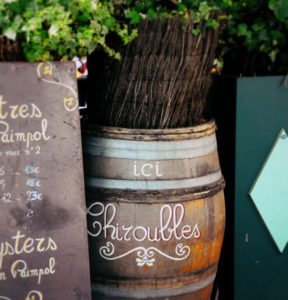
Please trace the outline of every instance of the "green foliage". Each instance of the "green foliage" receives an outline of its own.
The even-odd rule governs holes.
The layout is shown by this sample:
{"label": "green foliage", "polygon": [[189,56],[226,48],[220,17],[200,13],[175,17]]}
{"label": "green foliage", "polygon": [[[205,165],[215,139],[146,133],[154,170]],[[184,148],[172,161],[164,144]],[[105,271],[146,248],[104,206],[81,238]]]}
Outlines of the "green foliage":
{"label": "green foliage", "polygon": [[244,58],[250,66],[251,73],[259,74],[260,68],[262,73],[268,74],[272,74],[287,72],[287,68],[288,58],[287,54],[288,42],[287,38],[288,32],[288,0],[241,0],[236,2],[226,10],[228,19],[226,29],[224,32],[222,52],[237,57],[241,50],[244,54]]}
{"label": "green foliage", "polygon": [[[216,28],[219,22],[212,15],[215,10],[219,10],[214,1],[188,0],[182,1],[136,0],[25,0],[0,0],[0,35],[4,35],[10,39],[21,43],[25,56],[28,61],[64,60],[73,58],[74,55],[83,56],[93,52],[97,47],[101,47],[112,57],[119,58],[117,51],[108,45],[107,36],[111,33],[117,34],[125,45],[135,38],[137,34],[136,25],[144,18],[152,18],[162,16],[168,17],[176,14],[186,17],[192,14],[196,23],[205,22],[206,26]],[[199,29],[195,28],[193,34],[199,34]],[[229,0],[221,1],[228,4]]]}
{"label": "green foliage", "polygon": [[199,35],[203,27],[216,28],[221,24],[225,24],[223,37],[219,45],[221,56],[229,54],[233,55],[240,49],[249,55],[251,53],[260,56],[264,56],[267,69],[272,71],[277,66],[279,73],[282,66],[286,66],[288,62],[286,51],[288,47],[288,0],[172,0],[23,0],[0,0],[0,35],[5,35],[10,39],[19,41],[23,46],[25,57],[30,61],[64,59],[70,59],[75,55],[82,56],[93,52],[97,47],[101,47],[112,57],[119,58],[119,53],[107,42],[107,38],[110,33],[116,34],[125,45],[135,38],[137,34],[136,26],[143,18],[168,17],[179,15],[185,18],[192,16],[196,25],[191,34]]}
{"label": "green foliage", "polygon": [[98,47],[102,47],[111,56],[119,58],[119,54],[112,48],[107,45],[106,40],[108,33],[113,32],[117,34],[122,40],[126,44],[132,40],[136,35],[136,30],[128,31],[128,24],[123,24],[117,20],[113,14],[114,10],[113,4],[109,1],[87,0],[1,0],[0,5],[0,34],[7,36],[9,39],[19,41],[22,45],[26,59],[29,61],[61,60],[71,59],[74,55],[82,56],[86,55],[94,51]]}
{"label": "green foliage", "polygon": [[[175,15],[179,15],[185,18],[185,17],[192,16],[194,20],[195,24],[200,24],[204,23],[206,27],[216,28],[219,26],[218,17],[213,13],[221,11],[221,9],[230,5],[229,0],[214,1],[192,0],[185,0],[181,1],[173,0],[168,1],[154,0],[127,0],[128,6],[126,13],[127,13],[127,17],[131,19],[131,23],[139,23],[140,19],[146,18],[150,19],[156,17],[169,17]],[[195,29],[195,34],[199,34],[199,31]]]}
{"label": "green foliage", "polygon": [[[199,35],[203,27],[217,28],[220,24],[225,24],[223,32],[223,36],[219,44],[219,52],[220,57],[234,56],[234,60],[227,62],[233,64],[239,57],[239,52],[246,62],[242,61],[242,65],[246,64],[250,65],[250,71],[256,73],[265,69],[265,73],[282,73],[287,71],[288,67],[288,57],[287,53],[288,45],[288,0],[180,0],[175,0],[165,1],[157,0],[153,1],[149,0],[127,0],[129,5],[128,10],[128,15],[131,19],[133,23],[137,23],[142,17],[169,16],[177,14],[184,17],[188,16],[192,16],[195,23],[202,25],[193,29],[193,34]],[[242,72],[241,67],[238,72]]]}
{"label": "green foliage", "polygon": [[286,0],[270,0],[269,2],[269,6],[271,10],[273,10],[276,16],[280,21],[284,21],[288,16],[288,1]]}

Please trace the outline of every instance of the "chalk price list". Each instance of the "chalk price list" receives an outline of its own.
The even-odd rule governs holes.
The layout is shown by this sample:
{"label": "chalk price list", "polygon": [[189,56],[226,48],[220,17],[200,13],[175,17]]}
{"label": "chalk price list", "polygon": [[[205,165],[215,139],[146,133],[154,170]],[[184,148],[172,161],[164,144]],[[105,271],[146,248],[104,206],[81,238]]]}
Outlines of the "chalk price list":
{"label": "chalk price list", "polygon": [[[23,201],[23,200],[27,203],[31,203],[37,201],[43,201],[43,194],[41,191],[42,183],[40,178],[39,178],[41,170],[39,166],[32,164],[28,164],[20,171],[12,172],[8,172],[4,166],[0,167],[0,200],[2,204],[7,204],[13,203],[16,201]],[[14,186],[13,193],[6,189],[7,184],[7,180],[9,180],[9,174],[15,178],[14,182]],[[23,182],[23,179],[26,187],[25,189],[24,196],[17,195],[17,190],[20,186],[19,182]],[[27,216],[30,217],[33,215],[33,211],[30,207],[27,212]]]}

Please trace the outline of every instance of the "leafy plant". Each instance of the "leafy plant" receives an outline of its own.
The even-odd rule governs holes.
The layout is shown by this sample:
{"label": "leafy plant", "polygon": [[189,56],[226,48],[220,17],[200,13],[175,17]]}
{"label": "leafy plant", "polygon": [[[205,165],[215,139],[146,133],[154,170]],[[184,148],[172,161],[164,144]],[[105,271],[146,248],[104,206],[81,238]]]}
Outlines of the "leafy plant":
{"label": "leafy plant", "polygon": [[111,57],[120,58],[119,54],[113,44],[108,43],[108,36],[112,33],[126,45],[137,36],[137,25],[143,18],[168,17],[179,15],[185,18],[192,15],[193,21],[201,26],[193,28],[193,35],[199,35],[203,26],[217,28],[219,23],[226,24],[219,46],[219,57],[225,60],[224,69],[229,73],[241,73],[251,75],[255,73],[279,73],[287,71],[288,57],[286,53],[288,46],[288,0],[169,0],[37,0],[0,0],[0,35],[5,36],[12,40],[20,42],[27,60],[31,61],[64,59],[71,59],[74,55],[83,56],[89,54],[97,48],[103,48]]}
{"label": "leafy plant", "polygon": [[[137,23],[143,17],[168,16],[179,14],[184,17],[190,15],[193,17],[195,23],[205,24],[205,26],[214,28],[218,27],[220,22],[225,25],[222,37],[219,43],[219,57],[216,63],[222,65],[221,61],[224,61],[224,72],[231,74],[254,75],[277,74],[287,72],[288,66],[288,56],[287,54],[288,42],[287,38],[288,34],[288,0],[211,0],[207,1],[199,0],[174,0],[166,1],[136,0],[127,0],[129,6],[127,13],[132,23]],[[194,28],[193,33],[197,35],[201,32],[201,28]],[[215,12],[219,14],[215,18]]]}
{"label": "leafy plant", "polygon": [[12,40],[17,40],[22,44],[25,56],[28,61],[36,61],[62,59],[64,60],[73,58],[74,55],[83,56],[89,54],[98,47],[102,47],[111,56],[119,58],[119,54],[112,48],[107,45],[106,38],[109,32],[113,32],[120,37],[124,43],[130,42],[136,35],[136,30],[128,31],[128,25],[118,21],[113,14],[114,10],[114,5],[109,1],[85,0],[5,0],[0,2],[0,33]]}
{"label": "leafy plant", "polygon": [[[30,61],[61,59],[71,59],[74,55],[83,56],[94,51],[97,47],[101,47],[112,57],[119,58],[119,53],[112,47],[108,45],[107,37],[111,32],[117,35],[125,45],[133,40],[137,34],[136,25],[144,18],[151,18],[161,16],[169,17],[176,14],[184,16],[193,15],[195,23],[205,22],[205,26],[217,28],[218,20],[213,16],[213,12],[219,10],[216,1],[189,0],[181,1],[174,0],[168,1],[148,0],[37,0],[0,0],[0,35],[5,36],[11,40],[20,42],[23,48],[26,59]],[[220,4],[229,4],[230,0],[223,0]],[[195,29],[194,34],[199,34],[199,29]]]}
{"label": "leafy plant", "polygon": [[168,1],[138,0],[127,0],[128,6],[126,13],[127,17],[131,19],[131,23],[139,23],[140,20],[144,18],[165,17],[169,17],[175,15],[179,15],[184,17],[192,16],[195,24],[203,23],[207,27],[217,28],[219,25],[219,18],[215,14],[215,12],[219,12],[231,5],[231,0],[224,0],[216,1],[212,0],[208,1],[198,0],[172,0]]}
{"label": "leafy plant", "polygon": [[280,21],[284,21],[288,16],[288,1],[286,0],[270,0],[269,3],[269,8],[274,12],[276,16]]}
{"label": "leafy plant", "polygon": [[288,31],[288,0],[242,0],[234,2],[227,11],[227,25],[220,46],[221,55],[224,59],[224,69],[226,73],[238,75],[257,75],[278,74],[287,72],[288,57],[287,54],[288,43],[287,39]]}

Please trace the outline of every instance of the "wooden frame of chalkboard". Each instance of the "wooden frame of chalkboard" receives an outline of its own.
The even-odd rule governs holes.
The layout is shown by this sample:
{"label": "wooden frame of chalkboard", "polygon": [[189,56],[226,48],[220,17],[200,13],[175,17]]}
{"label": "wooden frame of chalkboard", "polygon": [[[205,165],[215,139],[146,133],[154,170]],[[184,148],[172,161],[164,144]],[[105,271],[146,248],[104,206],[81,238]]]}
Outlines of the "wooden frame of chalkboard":
{"label": "wooden frame of chalkboard", "polygon": [[75,70],[73,63],[0,63],[0,70],[0,300],[41,300],[61,299],[71,300],[91,300],[85,201],[84,197],[84,185],[80,128]]}

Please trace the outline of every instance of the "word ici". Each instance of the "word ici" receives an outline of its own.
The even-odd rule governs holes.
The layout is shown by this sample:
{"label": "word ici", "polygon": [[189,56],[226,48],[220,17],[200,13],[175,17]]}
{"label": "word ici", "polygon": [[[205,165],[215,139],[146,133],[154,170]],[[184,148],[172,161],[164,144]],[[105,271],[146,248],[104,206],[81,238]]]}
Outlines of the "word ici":
{"label": "word ici", "polygon": [[134,161],[134,167],[133,172],[134,170],[134,176],[138,177],[139,176],[141,175],[145,177],[149,177],[153,175],[154,174],[158,177],[160,177],[164,174],[160,173],[159,167],[159,163],[158,160],[155,164],[149,163],[145,163],[140,167],[138,166],[137,161]]}

